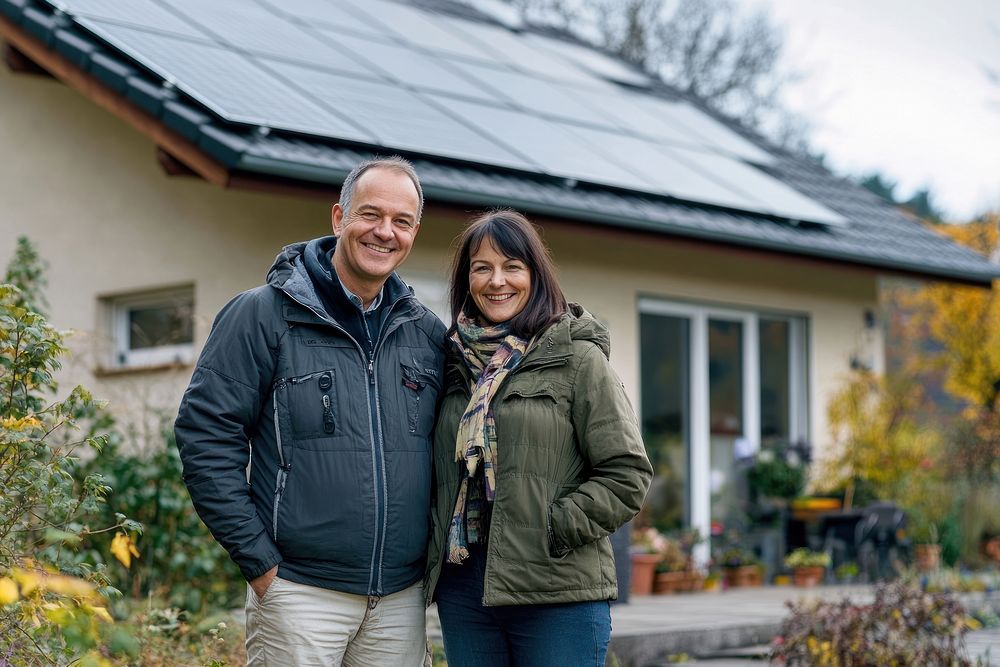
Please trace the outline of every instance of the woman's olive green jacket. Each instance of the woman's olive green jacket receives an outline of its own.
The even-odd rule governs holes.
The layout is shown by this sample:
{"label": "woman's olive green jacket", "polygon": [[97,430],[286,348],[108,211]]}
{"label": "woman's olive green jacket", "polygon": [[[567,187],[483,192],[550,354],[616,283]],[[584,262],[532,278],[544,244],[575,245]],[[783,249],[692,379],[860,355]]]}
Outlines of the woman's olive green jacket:
{"label": "woman's olive green jacket", "polygon": [[[618,596],[614,562],[608,535],[638,513],[652,474],[634,413],[623,387],[609,363],[609,339],[606,328],[580,307],[571,303],[570,312],[536,339],[518,368],[508,376],[491,401],[496,427],[496,493],[489,532],[483,602],[487,606],[550,603],[613,599]],[[429,548],[426,594],[430,604],[446,551],[447,531],[457,497],[460,464],[454,460],[458,423],[469,401],[469,371],[454,349],[447,364],[445,393],[434,436],[433,530]]]}

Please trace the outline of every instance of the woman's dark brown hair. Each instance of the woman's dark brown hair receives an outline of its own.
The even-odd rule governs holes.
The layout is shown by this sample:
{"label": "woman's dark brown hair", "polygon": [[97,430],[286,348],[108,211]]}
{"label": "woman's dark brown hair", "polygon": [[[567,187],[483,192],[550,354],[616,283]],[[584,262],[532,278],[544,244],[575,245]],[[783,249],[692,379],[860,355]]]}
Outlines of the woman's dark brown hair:
{"label": "woman's dark brown hair", "polygon": [[491,242],[497,251],[507,257],[522,261],[531,272],[531,294],[526,305],[510,322],[512,334],[529,339],[560,318],[568,309],[567,302],[557,280],[553,261],[536,228],[525,216],[513,210],[503,209],[488,212],[471,221],[457,241],[457,249],[452,262],[450,297],[452,324],[449,334],[454,331],[459,314],[463,313],[468,317],[481,319],[481,314],[473,299],[469,298],[471,256],[478,251],[484,241]]}

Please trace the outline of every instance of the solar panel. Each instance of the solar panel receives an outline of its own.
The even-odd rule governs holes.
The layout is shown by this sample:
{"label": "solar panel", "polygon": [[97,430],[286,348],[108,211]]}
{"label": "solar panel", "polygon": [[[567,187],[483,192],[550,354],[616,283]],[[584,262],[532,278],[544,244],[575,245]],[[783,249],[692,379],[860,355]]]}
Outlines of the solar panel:
{"label": "solar panel", "polygon": [[635,189],[645,189],[646,185],[635,176],[601,154],[594,151],[560,125],[523,112],[469,102],[449,100],[445,103],[450,111],[457,114],[469,123],[480,128],[483,133],[495,137],[504,144],[526,152],[541,168],[544,173],[561,177]]}
{"label": "solar panel", "polygon": [[404,84],[443,92],[453,95],[492,102],[496,102],[500,97],[495,93],[449,67],[439,59],[415,50],[407,46],[393,45],[373,41],[369,39],[326,31],[322,33],[338,48],[372,64],[375,70]]}
{"label": "solar panel", "polygon": [[507,65],[551,79],[592,86],[601,87],[608,84],[555,55],[535,47],[516,33],[504,27],[449,17],[435,18],[442,25],[452,29],[452,39],[469,40],[489,55],[489,60],[496,66]]}
{"label": "solar panel", "polygon": [[361,76],[373,76],[370,67],[345,53],[334,45],[319,38],[305,28],[247,0],[234,3],[230,0],[221,4],[216,0],[209,2],[202,0],[168,0],[171,4],[191,17],[192,21],[203,27],[218,39],[238,48],[256,54],[263,54],[310,63]]}
{"label": "solar panel", "polygon": [[430,50],[440,51],[466,58],[481,60],[490,59],[490,55],[474,44],[459,38],[453,32],[441,26],[446,22],[443,16],[420,10],[399,3],[382,0],[362,0],[353,3],[357,10],[371,18],[373,22],[383,25],[388,32],[387,36],[397,41],[401,38],[411,43]]}
{"label": "solar panel", "polygon": [[649,141],[617,133],[579,127],[568,129],[583,141],[610,158],[617,157],[626,167],[642,181],[642,189],[672,196],[682,199],[753,211],[763,203],[752,196],[734,189],[706,174],[693,169]]}
{"label": "solar panel", "polygon": [[527,38],[536,45],[546,50],[555,52],[587,70],[604,78],[636,86],[648,87],[652,81],[648,76],[618,60],[606,55],[599,51],[569,42],[537,35],[528,35]]}
{"label": "solar panel", "polygon": [[376,137],[376,143],[389,148],[433,154],[441,156],[520,169],[537,170],[538,165],[503,147],[491,139],[468,127],[410,91],[393,84],[369,82],[286,63],[265,61],[268,66],[289,80],[294,80],[319,101],[355,119]]}
{"label": "solar panel", "polygon": [[384,30],[381,26],[369,20],[367,16],[357,11],[355,7],[350,3],[327,0],[256,0],[261,4],[279,13],[283,14],[288,18],[312,26],[320,25],[325,27],[379,35]]}
{"label": "solar panel", "polygon": [[557,82],[540,79],[534,76],[508,69],[502,69],[455,62],[456,67],[476,80],[483,82],[508,101],[531,111],[548,116],[552,116],[595,125],[614,127],[614,123],[604,115],[572,95],[570,90]]}
{"label": "solar panel", "polygon": [[81,24],[117,47],[129,53],[138,61],[227,120],[372,143],[374,138],[351,123],[312,102],[291,86],[263,70],[253,61],[241,55],[216,46],[89,19],[80,19]]}
{"label": "solar panel", "polygon": [[845,218],[821,205],[778,180],[757,169],[725,156],[697,150],[663,147],[678,159],[703,173],[722,180],[734,188],[745,193],[752,193],[754,199],[761,203],[757,206],[748,209],[791,219],[817,222],[834,225],[847,223]]}
{"label": "solar panel", "polygon": [[126,3],[119,0],[59,0],[58,5],[72,15],[77,16],[103,19],[180,35],[204,38],[205,34],[154,0],[130,0]]}
{"label": "solar panel", "polygon": [[580,98],[592,107],[600,108],[603,113],[614,120],[616,126],[626,132],[676,144],[695,147],[702,146],[706,143],[704,139],[688,130],[659,118],[655,118],[631,101],[636,96],[620,89],[604,91],[586,90],[578,88],[573,90],[573,95]]}
{"label": "solar panel", "polygon": [[742,137],[705,113],[696,109],[686,102],[670,102],[650,96],[631,95],[633,102],[641,109],[647,112],[659,122],[690,131],[702,139],[705,145],[746,160],[760,164],[771,164],[774,160],[773,156]]}

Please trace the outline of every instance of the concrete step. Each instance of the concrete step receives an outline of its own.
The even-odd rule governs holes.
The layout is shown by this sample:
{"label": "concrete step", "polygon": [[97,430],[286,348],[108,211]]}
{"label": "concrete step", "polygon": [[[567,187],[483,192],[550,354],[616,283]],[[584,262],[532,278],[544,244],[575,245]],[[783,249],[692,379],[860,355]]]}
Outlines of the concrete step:
{"label": "concrete step", "polygon": [[632,597],[629,604],[612,606],[612,634],[610,650],[621,667],[645,667],[664,664],[667,656],[682,654],[693,656],[719,655],[720,651],[767,645],[778,632],[782,621],[787,614],[787,602],[808,599],[839,599],[845,595],[859,601],[870,600],[872,588],[865,586],[828,586],[811,588],[779,587],[737,588],[724,591],[681,595],[659,595]]}

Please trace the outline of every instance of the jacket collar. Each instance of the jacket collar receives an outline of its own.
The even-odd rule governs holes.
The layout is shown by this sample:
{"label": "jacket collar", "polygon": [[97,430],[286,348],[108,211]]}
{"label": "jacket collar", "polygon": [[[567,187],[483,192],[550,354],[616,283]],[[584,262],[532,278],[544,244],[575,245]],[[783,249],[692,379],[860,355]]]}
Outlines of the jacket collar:
{"label": "jacket collar", "polygon": [[[267,275],[267,283],[285,293],[302,308],[288,304],[282,309],[285,320],[310,323],[332,321],[339,324],[339,320],[347,314],[343,312],[328,313],[305,265],[305,253],[315,252],[317,247],[325,252],[336,247],[337,238],[333,236],[325,236],[306,242],[300,242],[286,246],[278,254]],[[383,307],[390,308],[397,301],[406,299],[406,303],[396,307],[395,312],[418,309],[417,303],[409,286],[394,272],[388,278],[384,287],[383,297],[386,301]]]}

